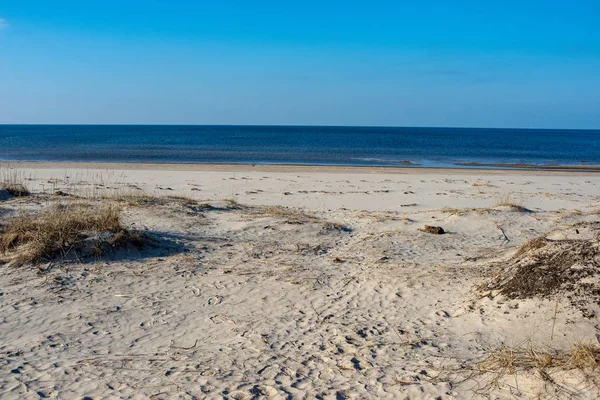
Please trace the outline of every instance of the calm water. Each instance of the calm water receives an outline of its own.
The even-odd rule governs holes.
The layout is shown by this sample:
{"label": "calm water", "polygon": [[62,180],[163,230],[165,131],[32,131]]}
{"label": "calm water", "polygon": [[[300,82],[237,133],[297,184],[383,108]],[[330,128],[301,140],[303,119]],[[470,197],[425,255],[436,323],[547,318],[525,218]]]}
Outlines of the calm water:
{"label": "calm water", "polygon": [[114,162],[287,164],[334,165],[363,165],[398,166],[407,161],[424,166],[453,166],[462,162],[493,163],[559,164],[564,165],[592,164],[600,165],[600,130],[473,129],[451,128],[318,127],[294,126],[82,126],[0,125],[0,160],[17,161],[81,161]]}

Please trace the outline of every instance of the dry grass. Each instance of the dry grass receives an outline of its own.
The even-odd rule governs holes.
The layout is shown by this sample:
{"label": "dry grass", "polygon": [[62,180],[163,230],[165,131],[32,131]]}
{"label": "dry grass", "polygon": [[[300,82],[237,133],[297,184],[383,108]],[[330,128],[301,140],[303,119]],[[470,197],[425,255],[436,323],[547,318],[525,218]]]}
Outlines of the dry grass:
{"label": "dry grass", "polygon": [[0,184],[0,190],[4,190],[5,191],[11,195],[17,197],[29,196],[31,194],[27,187],[24,184],[20,183],[2,183],[4,184]]}
{"label": "dry grass", "polygon": [[523,245],[508,261],[499,264],[499,268],[493,277],[478,288],[485,290],[497,290],[501,294],[511,299],[542,298],[550,298],[560,293],[564,293],[573,306],[577,307],[587,316],[595,316],[595,311],[588,306],[595,304],[600,304],[600,282],[599,278],[600,264],[600,222],[573,225],[570,229],[586,229],[590,231],[592,238],[560,239],[551,239],[544,236],[531,240]]}
{"label": "dry grass", "polygon": [[30,215],[22,214],[5,222],[0,228],[0,262],[14,266],[18,266],[30,263],[34,264],[42,261],[65,256],[71,253],[77,253],[87,244],[94,248],[99,248],[101,242],[111,245],[122,245],[123,240],[133,241],[138,240],[121,226],[118,208],[112,204],[93,205],[88,203],[71,203],[69,204],[54,204],[38,215]]}
{"label": "dry grass", "polygon": [[512,377],[516,380],[519,375],[530,373],[536,373],[545,383],[550,385],[555,393],[575,393],[577,389],[566,386],[564,382],[560,382],[565,375],[572,375],[573,371],[580,372],[583,380],[595,386],[598,382],[598,368],[600,364],[600,345],[585,345],[581,344],[567,350],[558,350],[530,345],[526,347],[511,348],[506,346],[490,351],[486,358],[466,367],[472,373],[466,378],[475,380],[480,384],[475,392],[488,393],[494,388],[502,387],[508,377]]}
{"label": "dry grass", "polygon": [[513,259],[517,260],[521,259],[525,255],[531,252],[541,249],[547,245],[549,241],[546,237],[543,236],[532,239],[528,241],[520,247],[514,255]]}
{"label": "dry grass", "polygon": [[352,228],[342,224],[330,222],[324,222],[321,230],[318,234],[326,234],[332,232],[352,232]]}
{"label": "dry grass", "polygon": [[505,207],[517,212],[530,212],[532,211],[525,207],[524,206],[521,202],[517,201],[511,199],[510,196],[506,196],[499,200],[494,206],[495,207]]}
{"label": "dry grass", "polygon": [[318,218],[303,211],[299,209],[292,208],[281,206],[269,206],[265,207],[261,207],[256,210],[262,216],[268,216],[280,219],[284,219],[286,224],[301,225],[307,223],[316,222]]}
{"label": "dry grass", "polygon": [[[460,209],[446,206],[438,210],[431,210],[434,211],[438,211],[442,213],[451,215],[464,216],[470,213],[474,213],[484,215],[496,212],[505,211],[528,213],[533,213],[533,211],[516,202],[512,202],[507,200],[503,200],[498,202],[491,207],[477,208],[464,208]],[[498,207],[504,207],[506,210],[499,210]]]}
{"label": "dry grass", "polygon": [[452,215],[462,215],[469,212],[476,211],[479,209],[467,208],[461,209],[444,206],[443,208],[439,210],[440,212],[445,213]]}
{"label": "dry grass", "polygon": [[126,193],[128,194],[119,193],[117,194],[109,194],[98,197],[96,197],[102,200],[107,200],[121,203],[125,203],[132,206],[162,205],[173,203],[179,203],[185,205],[192,205],[197,203],[196,201],[188,197],[169,195],[155,195],[143,193]]}
{"label": "dry grass", "polygon": [[103,197],[102,200],[108,200],[131,207],[147,207],[170,206],[180,207],[186,210],[188,213],[203,216],[202,212],[213,210],[231,210],[240,207],[237,203],[233,204],[228,201],[225,201],[225,205],[221,207],[215,206],[206,202],[200,202],[189,197],[169,195],[170,196],[159,195],[135,194],[133,195],[123,195]]}
{"label": "dry grass", "polygon": [[512,348],[504,346],[492,351],[484,360],[475,364],[478,371],[482,373],[492,373],[500,375],[513,374],[522,371],[535,369],[544,370],[550,370],[554,369],[562,371],[568,371],[576,369],[590,371],[596,370],[600,365],[600,346],[596,345],[578,345],[568,350],[556,350],[544,348],[536,348],[533,346],[518,348]]}
{"label": "dry grass", "polygon": [[0,190],[3,190],[7,192],[11,195],[16,197],[27,196],[31,194],[24,182],[26,180],[22,173],[16,170],[12,169],[6,169],[2,168],[0,171]]}

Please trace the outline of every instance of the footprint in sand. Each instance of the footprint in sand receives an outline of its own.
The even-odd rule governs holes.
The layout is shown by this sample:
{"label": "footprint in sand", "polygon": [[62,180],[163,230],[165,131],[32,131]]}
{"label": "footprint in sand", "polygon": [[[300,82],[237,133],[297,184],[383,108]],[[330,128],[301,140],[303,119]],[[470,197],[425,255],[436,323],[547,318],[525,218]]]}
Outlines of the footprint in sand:
{"label": "footprint in sand", "polygon": [[220,304],[222,301],[223,297],[219,295],[215,296],[214,296],[208,299],[207,304],[210,306],[214,306]]}
{"label": "footprint in sand", "polygon": [[210,318],[210,320],[215,324],[220,324],[225,323],[232,324],[236,324],[236,321],[230,318],[220,315],[215,315]]}

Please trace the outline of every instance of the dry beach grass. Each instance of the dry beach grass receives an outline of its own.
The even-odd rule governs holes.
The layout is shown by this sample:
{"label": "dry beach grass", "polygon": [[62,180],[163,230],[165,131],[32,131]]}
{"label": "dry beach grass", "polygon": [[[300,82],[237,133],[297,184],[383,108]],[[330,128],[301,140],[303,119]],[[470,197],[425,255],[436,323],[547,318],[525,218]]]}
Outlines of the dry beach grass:
{"label": "dry beach grass", "polygon": [[56,258],[64,258],[71,255],[77,257],[85,247],[96,255],[101,255],[104,246],[117,247],[125,246],[127,241],[138,244],[142,241],[139,236],[128,231],[121,226],[119,214],[120,210],[115,204],[93,203],[76,201],[70,202],[55,203],[35,214],[27,213],[21,213],[15,217],[4,220],[0,226],[0,264],[6,264],[10,266],[21,266],[27,264],[38,264],[44,261],[50,261]]}

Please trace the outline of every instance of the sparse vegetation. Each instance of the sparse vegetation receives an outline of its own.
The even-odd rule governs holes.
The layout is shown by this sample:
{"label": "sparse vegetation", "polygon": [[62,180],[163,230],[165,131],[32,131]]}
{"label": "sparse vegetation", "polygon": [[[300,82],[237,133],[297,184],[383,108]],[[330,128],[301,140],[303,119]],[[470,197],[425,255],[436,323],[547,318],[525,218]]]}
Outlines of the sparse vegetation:
{"label": "sparse vegetation", "polygon": [[502,294],[512,299],[537,297],[546,299],[563,291],[573,304],[590,316],[594,313],[587,309],[591,301],[600,304],[600,285],[597,279],[600,273],[600,222],[575,225],[572,229],[578,231],[585,228],[589,230],[593,238],[571,239],[550,239],[544,236],[532,240],[523,245],[514,255],[507,264],[503,264],[500,270],[491,280],[482,287],[486,290],[497,290]]}
{"label": "sparse vegetation", "polygon": [[532,211],[525,207],[522,203],[511,199],[510,196],[506,196],[498,201],[494,206],[495,207],[505,207],[517,212],[530,212]]}
{"label": "sparse vegetation", "polygon": [[466,367],[473,372],[467,379],[476,379],[480,385],[475,392],[487,393],[490,389],[501,387],[504,379],[510,376],[516,377],[524,373],[537,373],[541,380],[551,385],[556,385],[555,389],[564,392],[571,392],[569,388],[560,384],[558,376],[562,373],[577,370],[581,372],[585,380],[596,382],[599,377],[595,373],[600,365],[600,346],[580,344],[566,350],[560,350],[543,347],[530,346],[513,348],[504,346],[489,352],[488,356],[484,359]]}
{"label": "sparse vegetation", "polygon": [[476,187],[497,187],[487,182],[476,182],[471,185],[471,186]]}
{"label": "sparse vegetation", "polygon": [[446,206],[439,210],[443,213],[446,213],[452,215],[462,215],[468,212],[475,212],[484,210],[485,209],[465,208],[463,209],[453,208]]}
{"label": "sparse vegetation", "polygon": [[284,219],[286,224],[301,225],[303,224],[317,221],[316,217],[305,212],[300,209],[293,208],[280,206],[268,206],[266,207],[261,207],[255,210],[260,214],[276,218]]}
{"label": "sparse vegetation", "polygon": [[325,222],[320,232],[320,234],[326,234],[330,232],[352,232],[352,230],[350,227],[337,223],[329,222]]}
{"label": "sparse vegetation", "polygon": [[521,370],[540,369],[540,370],[556,368],[565,371],[576,369],[596,369],[600,364],[600,346],[594,345],[579,345],[567,350],[556,350],[545,348],[536,348],[533,346],[517,348],[512,348],[504,346],[491,352],[486,359],[475,364],[481,372],[489,372],[501,374],[513,374]]}
{"label": "sparse vegetation", "polygon": [[4,190],[5,191],[12,196],[19,197],[28,196],[31,194],[27,187],[23,184],[19,183],[8,183],[6,184],[1,184],[0,186],[0,190]]}
{"label": "sparse vegetation", "polygon": [[5,222],[0,228],[0,263],[18,266],[30,263],[34,264],[46,260],[50,260],[57,257],[64,257],[70,254],[78,255],[84,248],[88,248],[95,254],[104,246],[120,247],[128,244],[139,245],[142,237],[133,234],[122,227],[120,221],[120,210],[113,204],[93,205],[89,203],[68,203],[66,204],[54,204],[38,215],[22,214]]}
{"label": "sparse vegetation", "polygon": [[10,195],[16,197],[28,196],[31,194],[28,188],[24,183],[25,179],[17,170],[7,169],[0,169],[0,190],[4,190],[6,192]]}
{"label": "sparse vegetation", "polygon": [[113,194],[99,197],[101,199],[123,203],[133,206],[158,205],[162,205],[172,203],[179,203],[189,205],[194,204],[197,202],[190,198],[182,196],[177,196],[155,195],[140,193],[135,193],[131,194]]}
{"label": "sparse vegetation", "polygon": [[503,208],[507,211],[519,212],[526,213],[532,213],[533,211],[529,209],[524,206],[519,202],[511,200],[510,197],[505,197],[490,207],[478,208],[454,208],[446,206],[439,210],[440,211],[447,214],[454,215],[462,216],[468,213],[474,213],[487,214],[491,212],[499,212],[498,208]]}

